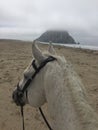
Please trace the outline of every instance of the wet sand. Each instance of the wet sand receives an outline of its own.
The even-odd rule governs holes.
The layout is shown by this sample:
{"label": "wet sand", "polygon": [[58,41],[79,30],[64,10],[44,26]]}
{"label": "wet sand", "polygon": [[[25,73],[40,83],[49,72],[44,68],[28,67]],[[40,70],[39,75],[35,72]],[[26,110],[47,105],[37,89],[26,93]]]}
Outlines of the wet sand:
{"label": "wet sand", "polygon": [[[21,78],[23,76],[23,72],[24,70],[28,65],[32,58],[32,43],[18,41],[0,40],[0,130],[22,130],[21,118],[20,113],[20,109],[13,103],[12,98],[12,92],[14,88],[17,83]],[[92,106],[98,114],[98,51],[84,50],[82,49],[68,48],[57,46],[55,48],[58,54],[66,56],[64,57],[73,64],[75,69],[81,78],[87,90],[89,97],[89,101]],[[47,126],[45,125],[43,120],[38,110],[27,105],[26,107],[25,105],[25,122],[26,130],[48,130]],[[42,107],[44,108],[43,109],[47,118],[49,118],[47,110],[47,105],[46,105]],[[41,50],[47,50],[47,45],[40,45]]]}

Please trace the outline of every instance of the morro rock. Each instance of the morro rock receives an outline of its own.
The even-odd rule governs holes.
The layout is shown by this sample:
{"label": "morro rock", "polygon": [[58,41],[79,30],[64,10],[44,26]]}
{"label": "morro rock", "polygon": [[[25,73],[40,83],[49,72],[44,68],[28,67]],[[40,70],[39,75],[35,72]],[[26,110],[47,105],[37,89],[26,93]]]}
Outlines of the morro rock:
{"label": "morro rock", "polygon": [[67,31],[47,31],[41,35],[38,39],[35,39],[41,42],[50,42],[50,41],[54,43],[59,43],[72,44],[76,44],[75,40],[72,38],[72,35],[71,37]]}

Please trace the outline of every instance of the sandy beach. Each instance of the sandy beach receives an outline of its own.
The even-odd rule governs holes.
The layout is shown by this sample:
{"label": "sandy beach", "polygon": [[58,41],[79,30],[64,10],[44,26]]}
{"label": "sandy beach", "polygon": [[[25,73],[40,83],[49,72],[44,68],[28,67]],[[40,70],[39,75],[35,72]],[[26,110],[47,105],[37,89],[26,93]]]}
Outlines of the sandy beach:
{"label": "sandy beach", "polygon": [[[24,70],[28,65],[32,58],[32,43],[17,41],[4,40],[0,40],[0,130],[22,130],[22,126],[20,112],[20,108],[15,105],[12,100],[12,93],[14,88],[17,83],[21,78],[23,76],[23,72]],[[76,71],[81,78],[85,86],[88,93],[89,98],[89,102],[98,114],[98,51],[91,50],[87,50],[64,47],[56,46],[55,47],[57,54],[62,55],[64,55],[66,59],[72,63]],[[43,120],[38,110],[38,109],[33,108],[26,104],[25,109],[25,124],[26,130],[48,130],[48,129]],[[49,116],[47,110],[47,104],[43,106],[43,111],[44,111],[47,118],[49,118]],[[40,45],[41,50],[47,50],[48,46],[46,45]]]}

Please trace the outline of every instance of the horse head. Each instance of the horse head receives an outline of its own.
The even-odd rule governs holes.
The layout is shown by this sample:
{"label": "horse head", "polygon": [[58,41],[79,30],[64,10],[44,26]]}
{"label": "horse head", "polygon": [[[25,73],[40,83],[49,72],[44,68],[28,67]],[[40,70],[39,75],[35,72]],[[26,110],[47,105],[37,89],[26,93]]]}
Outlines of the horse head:
{"label": "horse head", "polygon": [[[34,57],[26,69],[23,74],[23,78],[21,79],[17,85],[17,86],[13,92],[13,98],[14,102],[18,105],[22,105],[29,104],[32,106],[36,107],[40,107],[42,105],[46,102],[46,99],[44,89],[44,77],[45,73],[44,68],[39,72],[33,80],[32,81],[32,76],[35,74],[36,68],[39,68],[41,64],[42,64],[45,59],[47,59],[48,55],[47,54],[43,54],[36,44],[36,41],[34,41],[32,45],[32,52]],[[49,46],[48,53],[49,51],[49,55],[50,53],[54,55],[55,53],[55,51],[51,43]],[[24,89],[24,85],[26,88],[25,92]],[[31,81],[28,83],[26,82]]]}

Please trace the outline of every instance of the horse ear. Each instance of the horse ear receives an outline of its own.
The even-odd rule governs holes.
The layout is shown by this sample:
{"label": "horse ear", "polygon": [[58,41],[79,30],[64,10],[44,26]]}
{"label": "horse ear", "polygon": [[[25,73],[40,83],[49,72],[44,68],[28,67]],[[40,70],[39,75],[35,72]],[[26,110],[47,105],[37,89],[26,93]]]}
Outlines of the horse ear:
{"label": "horse ear", "polygon": [[49,48],[48,49],[49,53],[53,54],[54,56],[56,53],[56,52],[53,46],[52,42],[49,42]]}
{"label": "horse ear", "polygon": [[33,41],[32,47],[32,51],[33,55],[38,62],[39,63],[40,63],[44,60],[45,60],[46,57],[44,56],[36,44],[37,42],[38,41]]}

